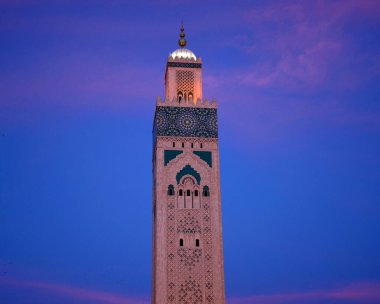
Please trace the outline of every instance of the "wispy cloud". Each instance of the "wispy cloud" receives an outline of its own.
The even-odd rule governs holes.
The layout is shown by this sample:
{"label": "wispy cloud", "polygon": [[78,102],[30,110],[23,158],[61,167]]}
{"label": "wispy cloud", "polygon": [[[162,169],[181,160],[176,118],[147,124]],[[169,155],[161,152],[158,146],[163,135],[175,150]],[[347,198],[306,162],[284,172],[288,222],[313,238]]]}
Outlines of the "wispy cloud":
{"label": "wispy cloud", "polygon": [[[243,297],[232,297],[227,300],[231,304],[272,304],[295,303],[307,303],[307,301],[318,301],[334,300],[349,301],[353,303],[378,303],[380,300],[380,282],[355,282],[343,287],[331,289],[306,291],[276,294],[254,295]],[[62,296],[74,299],[78,299],[94,301],[98,303],[121,304],[146,304],[150,303],[149,297],[136,297],[76,287],[71,285],[33,280],[22,280],[14,278],[4,277],[0,277],[0,285],[21,289],[33,289],[52,294],[52,297],[57,296]]]}
{"label": "wispy cloud", "polygon": [[293,89],[311,89],[333,84],[337,86],[341,85],[346,89],[353,86],[353,77],[357,84],[367,80],[369,75],[379,75],[379,68],[373,69],[373,65],[380,66],[377,53],[370,49],[365,50],[367,56],[356,57],[356,52],[361,46],[350,37],[350,28],[363,21],[374,20],[380,16],[380,6],[378,1],[365,0],[361,1],[354,0],[346,1],[284,1],[248,10],[243,16],[251,33],[239,34],[229,43],[241,49],[251,56],[261,56],[265,59],[236,74],[236,80],[242,84],[258,86],[281,86]]}
{"label": "wispy cloud", "polygon": [[[357,0],[337,1],[285,1],[265,2],[261,5],[252,5],[243,13],[244,29],[222,40],[223,47],[234,48],[238,55],[244,58],[228,67],[218,67],[207,74],[204,78],[205,88],[211,92],[211,96],[217,96],[223,113],[223,107],[228,108],[228,114],[224,119],[240,134],[244,134],[252,140],[269,141],[289,138],[311,129],[318,130],[328,127],[339,128],[349,126],[361,131],[378,131],[380,127],[380,115],[376,101],[378,92],[373,89],[375,81],[380,78],[380,66],[379,45],[375,40],[374,26],[379,24],[380,16],[380,5],[378,1]],[[365,102],[353,96],[364,96]]]}
{"label": "wispy cloud", "polygon": [[132,63],[114,64],[110,63],[105,59],[100,58],[87,54],[80,54],[79,51],[76,57],[64,55],[51,58],[49,63],[43,62],[42,61],[30,66],[29,70],[16,69],[0,76],[0,86],[3,98],[1,99],[0,104],[6,101],[5,97],[16,97],[29,96],[34,97],[38,96],[57,97],[57,93],[63,94],[59,96],[84,93],[91,94],[107,93],[125,97],[134,97],[146,94],[148,85],[155,79],[158,84],[158,75],[162,76],[162,73],[155,72],[146,66],[139,66]]}
{"label": "wispy cloud", "polygon": [[142,297],[140,298],[117,294],[81,288],[64,284],[47,282],[43,281],[29,280],[23,280],[12,278],[8,278],[0,277],[0,285],[7,286],[19,289],[29,289],[29,288],[37,290],[44,292],[53,294],[52,297],[57,296],[63,296],[78,300],[79,299],[92,301],[96,301],[98,303],[121,304],[146,304],[150,303],[149,297]]}
{"label": "wispy cloud", "polygon": [[380,285],[379,281],[374,283],[353,283],[344,287],[331,290],[318,290],[305,292],[287,293],[268,295],[254,295],[241,298],[236,297],[229,300],[229,304],[271,304],[294,303],[307,303],[311,301],[315,304],[318,300],[322,302],[328,300],[333,300],[350,301],[350,303],[379,303],[380,299]]}

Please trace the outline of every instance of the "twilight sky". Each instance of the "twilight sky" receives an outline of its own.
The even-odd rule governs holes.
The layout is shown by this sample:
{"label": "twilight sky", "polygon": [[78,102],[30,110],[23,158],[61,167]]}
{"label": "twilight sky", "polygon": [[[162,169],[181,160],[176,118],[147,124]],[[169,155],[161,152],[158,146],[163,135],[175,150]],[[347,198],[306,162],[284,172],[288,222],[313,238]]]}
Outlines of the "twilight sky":
{"label": "twilight sky", "polygon": [[149,304],[151,283],[151,184],[152,122],[156,95],[164,95],[164,73],[168,54],[177,48],[180,21],[184,20],[188,48],[203,59],[204,97],[218,99],[226,291],[229,304],[333,304],[380,303],[380,2],[375,0],[255,1],[77,1],[0,0],[0,303],[57,304],[76,303]]}

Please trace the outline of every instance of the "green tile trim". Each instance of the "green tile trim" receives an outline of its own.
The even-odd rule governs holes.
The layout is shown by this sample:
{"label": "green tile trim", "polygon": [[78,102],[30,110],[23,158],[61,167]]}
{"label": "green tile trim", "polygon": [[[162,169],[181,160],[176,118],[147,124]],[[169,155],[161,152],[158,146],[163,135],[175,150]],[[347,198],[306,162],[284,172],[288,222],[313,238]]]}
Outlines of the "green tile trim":
{"label": "green tile trim", "polygon": [[176,176],[177,183],[179,184],[182,177],[186,175],[192,175],[196,180],[198,184],[200,184],[201,178],[199,173],[193,168],[189,165],[186,165],[183,169],[178,172]]}
{"label": "green tile trim", "polygon": [[184,152],[181,150],[164,150],[164,164],[165,166],[173,159],[175,158],[180,154]]}
{"label": "green tile trim", "polygon": [[203,161],[207,162],[210,167],[212,167],[212,152],[208,151],[193,151],[193,153],[200,157]]}

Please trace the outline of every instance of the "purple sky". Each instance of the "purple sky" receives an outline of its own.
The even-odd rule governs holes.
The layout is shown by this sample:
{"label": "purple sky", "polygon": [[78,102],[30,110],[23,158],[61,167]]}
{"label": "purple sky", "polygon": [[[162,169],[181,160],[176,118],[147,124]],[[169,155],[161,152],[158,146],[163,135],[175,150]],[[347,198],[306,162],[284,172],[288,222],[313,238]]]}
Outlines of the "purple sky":
{"label": "purple sky", "polygon": [[0,0],[0,303],[149,303],[151,281],[151,130],[156,96],[164,94],[164,74],[168,53],[176,49],[180,23],[184,21],[188,48],[203,59],[204,97],[218,99],[219,116],[226,293],[230,304],[309,304],[380,303],[380,2],[375,0],[309,1],[82,1]]}

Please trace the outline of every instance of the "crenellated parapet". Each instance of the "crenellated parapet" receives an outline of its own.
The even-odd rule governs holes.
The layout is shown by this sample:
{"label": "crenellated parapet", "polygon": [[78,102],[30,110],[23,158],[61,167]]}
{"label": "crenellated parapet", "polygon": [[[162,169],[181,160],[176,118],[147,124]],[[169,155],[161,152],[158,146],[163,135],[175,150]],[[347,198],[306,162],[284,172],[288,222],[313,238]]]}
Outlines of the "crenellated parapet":
{"label": "crenellated parapet", "polygon": [[184,99],[180,100],[178,97],[174,97],[170,99],[171,98],[167,97],[163,100],[159,95],[156,100],[156,106],[164,106],[177,107],[198,108],[217,108],[217,102],[215,98],[211,101],[207,99],[201,100],[199,97],[196,101],[191,98],[187,101]]}
{"label": "crenellated parapet", "polygon": [[196,57],[194,53],[189,50],[181,50],[179,49],[174,52],[168,56],[167,65],[167,66],[171,67],[175,67],[196,68],[201,68],[202,66],[202,60],[200,57]]}

